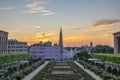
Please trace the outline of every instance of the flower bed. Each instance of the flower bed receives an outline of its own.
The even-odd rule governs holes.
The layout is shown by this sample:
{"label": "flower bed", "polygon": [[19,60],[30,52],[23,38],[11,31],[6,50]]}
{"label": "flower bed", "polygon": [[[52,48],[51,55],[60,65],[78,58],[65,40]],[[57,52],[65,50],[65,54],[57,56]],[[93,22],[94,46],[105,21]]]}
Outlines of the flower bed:
{"label": "flower bed", "polygon": [[97,66],[92,63],[93,62],[88,62],[81,60],[79,61],[78,61],[81,65],[86,64],[86,67],[91,71],[98,75],[103,79],[106,80],[111,80],[109,79],[116,80],[120,80],[120,76],[117,76],[113,75],[110,73],[104,70],[105,69],[101,66],[103,65],[97,65]]}
{"label": "flower bed", "polygon": [[[11,73],[7,72],[5,75],[5,77],[6,75],[5,80],[21,80],[22,79],[27,75],[33,71],[39,66],[44,63],[43,61],[39,61],[35,63],[34,62],[31,66],[25,65],[21,65],[18,72],[17,68],[16,71],[15,69],[13,74],[13,72]],[[14,70],[12,68],[9,69]],[[12,75],[11,76],[11,74],[12,74]],[[0,78],[0,80],[1,80],[1,79]]]}
{"label": "flower bed", "polygon": [[69,62],[69,63],[71,66],[75,74],[79,79],[84,80],[95,80],[93,77],[86,72],[80,68],[73,62]]}

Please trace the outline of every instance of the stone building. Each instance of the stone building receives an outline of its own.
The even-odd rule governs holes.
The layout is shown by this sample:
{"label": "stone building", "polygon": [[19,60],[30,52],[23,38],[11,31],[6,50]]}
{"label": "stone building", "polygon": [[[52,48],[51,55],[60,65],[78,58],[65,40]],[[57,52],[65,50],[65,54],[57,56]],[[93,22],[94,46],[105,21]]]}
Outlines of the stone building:
{"label": "stone building", "polygon": [[8,37],[8,32],[7,32],[0,30],[0,53],[7,53],[7,49]]}
{"label": "stone building", "polygon": [[51,42],[47,42],[45,43],[41,43],[43,44],[39,43],[35,44],[30,47],[31,58],[32,57],[34,59],[40,59],[53,60],[59,60],[60,53],[60,49],[59,46],[53,46],[52,47]]}
{"label": "stone building", "polygon": [[27,42],[22,42],[15,40],[10,39],[9,41],[8,39],[8,53],[28,53],[28,49]]}
{"label": "stone building", "polygon": [[120,32],[117,32],[113,34],[114,36],[114,52],[115,54],[120,53]]}

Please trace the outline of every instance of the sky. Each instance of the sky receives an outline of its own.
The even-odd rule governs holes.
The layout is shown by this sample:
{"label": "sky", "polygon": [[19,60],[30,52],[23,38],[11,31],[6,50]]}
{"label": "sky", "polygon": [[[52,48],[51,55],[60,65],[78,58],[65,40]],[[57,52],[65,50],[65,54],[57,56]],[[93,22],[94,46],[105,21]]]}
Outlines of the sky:
{"label": "sky", "polygon": [[23,41],[28,42],[28,46],[29,45],[43,41],[43,42],[50,41],[53,43],[58,43],[60,27],[62,27],[63,33],[63,38],[64,46],[77,46],[88,45],[92,41],[94,46],[100,44],[104,45],[108,45],[113,46],[114,42],[113,44],[114,38],[113,33],[118,32],[120,31],[120,0],[0,0],[0,30],[3,30],[9,32],[9,39],[16,39],[20,41]]}

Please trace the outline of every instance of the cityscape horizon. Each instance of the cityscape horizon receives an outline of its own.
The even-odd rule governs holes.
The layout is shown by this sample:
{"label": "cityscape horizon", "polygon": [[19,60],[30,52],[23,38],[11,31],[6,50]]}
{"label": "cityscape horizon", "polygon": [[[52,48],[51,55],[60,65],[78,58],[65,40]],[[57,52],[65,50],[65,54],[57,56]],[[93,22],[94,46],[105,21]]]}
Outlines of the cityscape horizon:
{"label": "cityscape horizon", "polygon": [[120,80],[120,0],[0,0],[0,80]]}
{"label": "cityscape horizon", "polygon": [[75,1],[69,0],[64,1],[64,0],[57,1],[53,0],[22,0],[20,1],[16,0],[11,1],[7,0],[1,0],[0,3],[0,29],[9,33],[9,39],[14,39],[25,42],[28,42],[28,45],[31,45],[37,43],[41,41],[45,42],[50,41],[54,44],[54,43],[58,43],[59,37],[58,38],[60,25],[63,29],[63,36],[64,46],[69,47],[69,46],[73,47],[76,46],[78,47],[84,45],[89,45],[90,41],[91,43],[92,41],[94,46],[99,45],[108,45],[114,47],[114,37],[113,33],[119,32],[120,30],[120,18],[119,13],[120,15],[119,5],[120,1],[118,0],[114,1],[114,0],[107,1],[109,0],[103,1],[91,1],[87,0],[85,1],[77,0]]}

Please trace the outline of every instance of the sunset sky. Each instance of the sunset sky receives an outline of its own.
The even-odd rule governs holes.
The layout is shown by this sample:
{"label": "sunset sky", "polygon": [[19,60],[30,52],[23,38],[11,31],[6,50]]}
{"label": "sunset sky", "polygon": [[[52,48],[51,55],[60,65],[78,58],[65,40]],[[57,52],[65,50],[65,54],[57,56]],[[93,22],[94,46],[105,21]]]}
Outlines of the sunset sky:
{"label": "sunset sky", "polygon": [[67,46],[75,46],[88,45],[92,41],[94,45],[100,44],[113,46],[113,33],[116,32],[120,31],[120,0],[0,0],[0,30],[3,30],[9,32],[9,39],[16,39],[20,41],[24,41],[28,42],[28,45],[42,41],[47,42],[45,41],[50,41],[54,43],[58,43],[60,26],[62,27],[63,31],[63,35],[64,45]]}

